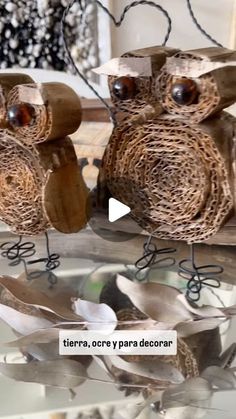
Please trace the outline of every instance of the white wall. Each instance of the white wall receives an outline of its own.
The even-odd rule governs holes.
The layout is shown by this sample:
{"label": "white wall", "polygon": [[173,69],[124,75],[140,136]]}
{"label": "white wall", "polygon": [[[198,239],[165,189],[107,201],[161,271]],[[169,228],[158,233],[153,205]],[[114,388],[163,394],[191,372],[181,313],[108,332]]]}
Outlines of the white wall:
{"label": "white wall", "polygon": [[[144,6],[141,5],[130,10],[121,28],[112,28],[112,50],[113,56],[118,56],[126,51],[138,48],[161,44],[164,38],[166,31],[166,18],[152,7]],[[225,46],[232,46],[232,37],[234,10],[235,0],[192,0],[192,5],[196,16],[203,27],[214,37]],[[167,45],[184,49],[204,47],[212,45],[198,30],[194,25],[187,9],[186,0],[161,0],[156,2],[166,9],[172,18],[173,26],[173,30]],[[120,15],[125,5],[129,4],[132,0],[110,0],[113,11],[116,17]]]}

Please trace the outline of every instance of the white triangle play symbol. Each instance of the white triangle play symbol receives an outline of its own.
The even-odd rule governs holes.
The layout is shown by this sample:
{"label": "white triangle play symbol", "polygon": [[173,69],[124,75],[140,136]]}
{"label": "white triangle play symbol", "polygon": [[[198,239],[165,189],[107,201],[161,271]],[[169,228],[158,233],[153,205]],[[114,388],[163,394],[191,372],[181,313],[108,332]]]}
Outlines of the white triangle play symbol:
{"label": "white triangle play symbol", "polygon": [[113,198],[110,198],[109,201],[109,209],[108,216],[109,222],[114,222],[123,217],[131,212],[131,210],[128,206]]}

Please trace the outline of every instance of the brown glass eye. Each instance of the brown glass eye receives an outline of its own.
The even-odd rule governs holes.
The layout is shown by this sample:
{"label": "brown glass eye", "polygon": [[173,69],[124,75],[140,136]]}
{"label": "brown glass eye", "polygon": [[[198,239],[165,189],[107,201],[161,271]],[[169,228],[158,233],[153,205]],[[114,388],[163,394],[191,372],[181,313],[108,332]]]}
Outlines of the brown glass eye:
{"label": "brown glass eye", "polygon": [[193,103],[197,97],[198,93],[198,90],[197,85],[193,80],[185,78],[182,78],[175,80],[171,88],[171,95],[173,100],[179,105],[189,105]]}
{"label": "brown glass eye", "polygon": [[134,78],[128,77],[121,77],[117,79],[116,79],[113,85],[113,86],[112,90],[114,95],[117,99],[124,100],[132,99],[135,95],[136,91],[136,84]]}
{"label": "brown glass eye", "polygon": [[13,105],[8,108],[7,115],[7,119],[11,126],[14,127],[22,127],[28,125],[30,125],[34,119],[35,115],[35,111],[34,107],[29,104],[25,103],[26,104],[19,104]]}

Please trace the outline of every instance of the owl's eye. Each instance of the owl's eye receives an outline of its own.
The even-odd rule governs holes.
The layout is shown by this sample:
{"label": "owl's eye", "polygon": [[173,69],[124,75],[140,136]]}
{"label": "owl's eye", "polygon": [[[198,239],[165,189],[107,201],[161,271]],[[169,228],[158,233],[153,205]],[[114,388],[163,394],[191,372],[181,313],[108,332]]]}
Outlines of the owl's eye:
{"label": "owl's eye", "polygon": [[8,108],[7,115],[7,119],[11,126],[14,127],[22,127],[28,125],[30,125],[34,119],[35,115],[35,111],[34,107],[29,104],[25,103],[23,104],[19,104],[13,105]]}
{"label": "owl's eye", "polygon": [[171,94],[172,98],[177,104],[182,105],[189,105],[193,103],[197,97],[198,93],[198,90],[197,85],[193,80],[185,78],[181,78],[176,80],[175,80],[171,88]]}
{"label": "owl's eye", "polygon": [[128,77],[121,77],[117,79],[116,79],[113,85],[112,90],[114,95],[117,99],[126,100],[131,99],[135,96],[136,92],[136,84],[134,78]]}

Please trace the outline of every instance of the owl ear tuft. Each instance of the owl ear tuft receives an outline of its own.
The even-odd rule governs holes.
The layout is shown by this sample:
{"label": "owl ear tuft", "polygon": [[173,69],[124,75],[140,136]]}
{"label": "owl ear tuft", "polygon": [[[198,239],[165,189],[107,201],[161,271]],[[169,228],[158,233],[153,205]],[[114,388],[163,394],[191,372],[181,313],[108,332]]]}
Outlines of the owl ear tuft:
{"label": "owl ear tuft", "polygon": [[226,67],[234,67],[236,73],[236,51],[230,50],[225,48],[215,47],[211,47],[209,48],[205,48],[187,51],[180,55],[178,54],[175,56],[167,58],[166,67],[169,74],[179,76],[185,77],[196,78],[200,77],[205,74],[215,71],[220,70]]}
{"label": "owl ear tuft", "polygon": [[125,53],[122,57],[114,58],[103,65],[93,70],[95,73],[100,74],[120,77],[124,76],[133,77],[152,77],[157,70],[159,71],[166,61],[167,57],[172,55],[179,51],[179,50],[173,48],[165,47],[150,47],[136,50]]}
{"label": "owl ear tuft", "polygon": [[132,77],[152,77],[152,70],[151,61],[150,57],[142,57],[144,58],[136,57],[120,57],[118,58],[114,58],[103,65],[99,67],[94,69],[93,71],[98,74],[121,77],[125,76]]}
{"label": "owl ear tuft", "polygon": [[151,75],[156,75],[160,71],[162,67],[166,62],[167,58],[172,56],[178,52],[179,52],[179,49],[169,47],[161,46],[152,46],[154,47],[149,47],[141,49],[130,51],[124,54],[123,57],[149,59],[151,63]]}

